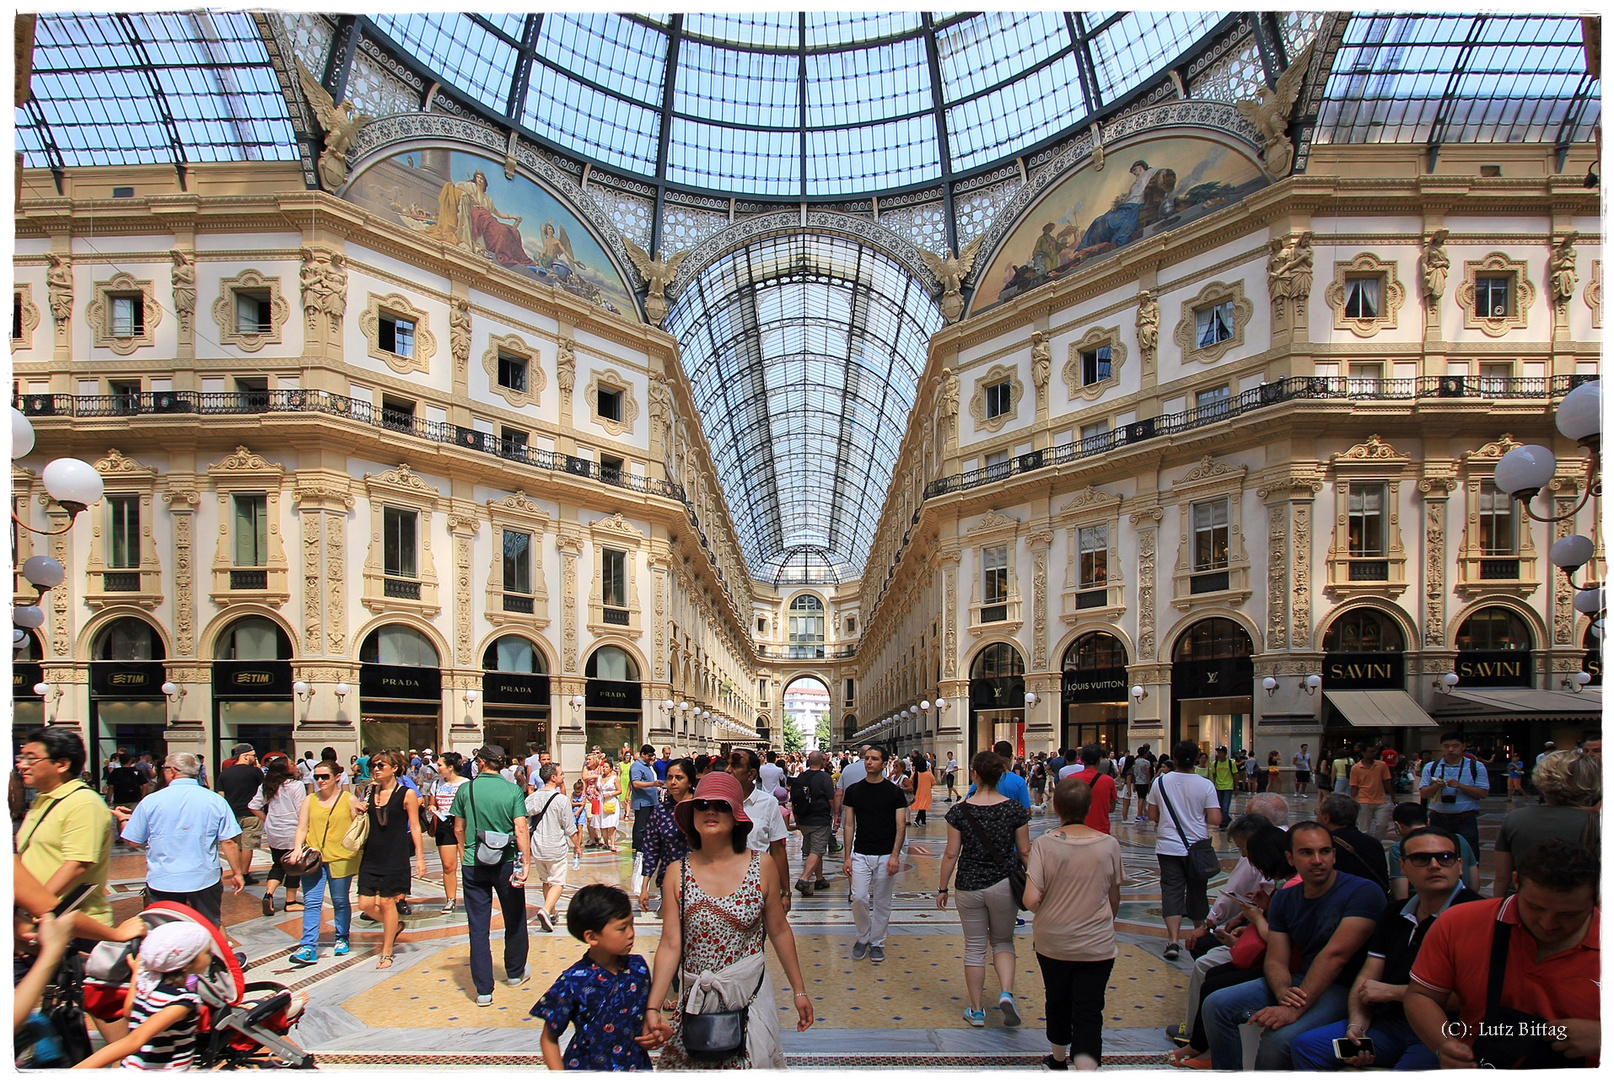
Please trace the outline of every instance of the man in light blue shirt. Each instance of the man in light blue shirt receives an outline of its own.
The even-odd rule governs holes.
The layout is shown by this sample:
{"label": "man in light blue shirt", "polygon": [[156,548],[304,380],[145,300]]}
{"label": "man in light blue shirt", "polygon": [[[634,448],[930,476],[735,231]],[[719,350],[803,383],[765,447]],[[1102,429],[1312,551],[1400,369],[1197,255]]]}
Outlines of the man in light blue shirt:
{"label": "man in light blue shirt", "polygon": [[224,797],[198,784],[199,757],[188,753],[170,753],[162,768],[168,786],[147,796],[136,806],[121,834],[125,842],[147,848],[147,893],[150,901],[168,900],[189,906],[222,929],[221,910],[223,885],[220,856],[224,856],[234,893],[244,892],[245,882],[236,868],[238,857],[237,837],[242,832],[235,816]]}
{"label": "man in light blue shirt", "polygon": [[[998,740],[992,750],[1006,761],[1005,769],[997,784],[998,793],[1018,801],[1029,810],[1032,806],[1028,785],[1025,779],[1013,771],[1012,766],[1014,759],[1013,745],[1006,740]],[[972,782],[966,797],[974,795],[975,786]]]}

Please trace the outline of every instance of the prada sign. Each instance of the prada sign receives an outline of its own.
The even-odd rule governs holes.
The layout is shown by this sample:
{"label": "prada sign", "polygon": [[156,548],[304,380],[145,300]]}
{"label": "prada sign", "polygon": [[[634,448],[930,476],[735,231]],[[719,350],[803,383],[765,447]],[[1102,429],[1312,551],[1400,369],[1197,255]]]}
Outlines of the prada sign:
{"label": "prada sign", "polygon": [[1382,689],[1405,690],[1404,653],[1381,653],[1347,652],[1325,654],[1322,672],[1325,687],[1336,690],[1377,690]]}
{"label": "prada sign", "polygon": [[1122,667],[1084,670],[1067,670],[1063,671],[1062,692],[1063,703],[1067,705],[1091,702],[1124,703],[1127,699],[1129,686],[1126,669]]}
{"label": "prada sign", "polygon": [[1175,662],[1172,666],[1172,692],[1175,699],[1247,697],[1253,695],[1254,673],[1253,661],[1249,657]]}
{"label": "prada sign", "polygon": [[970,696],[972,707],[977,711],[986,710],[1024,709],[1025,704],[1025,685],[1023,676],[1008,676],[988,679],[972,679],[970,683]]}
{"label": "prada sign", "polygon": [[1525,650],[1459,652],[1454,669],[1460,680],[1460,687],[1529,687],[1533,685],[1533,675],[1531,667],[1531,653]]}
{"label": "prada sign", "polygon": [[642,707],[642,693],[640,683],[610,680],[588,679],[586,685],[585,693],[586,709],[621,710],[639,712]]}
{"label": "prada sign", "polygon": [[212,668],[213,697],[218,700],[286,700],[292,697],[292,669],[289,661],[214,661]]}
{"label": "prada sign", "polygon": [[522,705],[534,708],[548,708],[550,704],[550,689],[548,676],[544,675],[489,671],[483,676],[483,694],[485,702]]}
{"label": "prada sign", "polygon": [[360,692],[366,703],[378,699],[423,700],[439,701],[441,697],[441,676],[440,669],[373,664],[362,664],[360,679]]}
{"label": "prada sign", "polygon": [[13,661],[13,696],[15,700],[38,700],[38,696],[34,692],[33,687],[43,680],[43,669],[41,663]]}
{"label": "prada sign", "polygon": [[90,689],[92,697],[112,699],[145,699],[160,700],[164,697],[161,688],[166,678],[165,665],[161,662],[138,662],[98,661],[90,664]]}

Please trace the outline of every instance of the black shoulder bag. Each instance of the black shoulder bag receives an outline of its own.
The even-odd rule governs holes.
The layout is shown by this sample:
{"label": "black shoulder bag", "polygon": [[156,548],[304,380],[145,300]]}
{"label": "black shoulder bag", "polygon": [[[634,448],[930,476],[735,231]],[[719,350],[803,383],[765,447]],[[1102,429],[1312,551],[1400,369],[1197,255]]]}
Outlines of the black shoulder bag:
{"label": "black shoulder bag", "polygon": [[1493,932],[1485,1011],[1480,1029],[1488,1033],[1477,1036],[1471,1046],[1477,1068],[1506,1069],[1552,1069],[1585,1067],[1585,1059],[1575,1060],[1553,1051],[1546,1035],[1524,1034],[1529,1031],[1545,1031],[1552,1028],[1552,1023],[1543,1018],[1501,1005],[1512,927],[1498,917]]}
{"label": "black shoulder bag", "polygon": [[[749,1002],[743,1008],[694,1013],[681,1009],[680,1031],[686,1053],[692,1058],[700,1060],[720,1059],[738,1054],[745,1049]],[[679,972],[684,972],[684,944],[688,930],[685,918],[685,891],[689,880],[687,855],[681,862],[681,875],[678,892],[680,923],[680,945]],[[760,992],[767,973],[765,969],[751,997]]]}
{"label": "black shoulder bag", "polygon": [[1020,910],[1026,910],[1024,894],[1028,878],[1027,868],[1017,855],[1005,861],[996,845],[990,840],[976,817],[968,801],[961,804],[964,816],[969,822],[978,840],[1005,872],[1008,880],[1012,897]]}
{"label": "black shoulder bag", "polygon": [[1209,881],[1221,868],[1220,861],[1208,836],[1189,842],[1187,834],[1168,796],[1162,777],[1157,786],[1161,802],[1165,804],[1187,853],[1189,873],[1198,880]]}

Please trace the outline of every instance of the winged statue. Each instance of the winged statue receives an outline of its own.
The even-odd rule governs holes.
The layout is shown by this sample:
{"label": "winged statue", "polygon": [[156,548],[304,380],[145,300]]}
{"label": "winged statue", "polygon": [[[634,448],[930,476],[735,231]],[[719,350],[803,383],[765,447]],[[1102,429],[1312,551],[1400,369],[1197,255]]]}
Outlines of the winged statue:
{"label": "winged statue", "polygon": [[921,249],[922,257],[941,283],[943,291],[941,306],[944,317],[948,323],[956,322],[962,314],[963,306],[961,291],[963,278],[969,274],[977,258],[984,239],[984,234],[964,246],[962,250],[954,254],[949,250],[940,255]]}
{"label": "winged statue", "polygon": [[633,264],[647,286],[648,294],[645,304],[646,314],[654,325],[660,326],[668,311],[665,294],[666,286],[673,281],[681,264],[693,249],[688,247],[661,260],[654,259],[631,239],[624,237],[624,243]]}
{"label": "winged statue", "polygon": [[359,112],[350,98],[336,104],[317,78],[297,59],[296,63],[300,84],[320,126],[324,131],[324,150],[318,159],[318,169],[321,182],[327,190],[334,191],[346,182],[348,169],[347,153],[360,129],[375,117]]}
{"label": "winged statue", "polygon": [[1285,70],[1273,88],[1261,87],[1257,99],[1237,101],[1237,107],[1242,116],[1260,131],[1263,141],[1263,158],[1269,173],[1278,179],[1286,176],[1294,163],[1294,147],[1287,134],[1291,114],[1310,65],[1312,45],[1308,45]]}

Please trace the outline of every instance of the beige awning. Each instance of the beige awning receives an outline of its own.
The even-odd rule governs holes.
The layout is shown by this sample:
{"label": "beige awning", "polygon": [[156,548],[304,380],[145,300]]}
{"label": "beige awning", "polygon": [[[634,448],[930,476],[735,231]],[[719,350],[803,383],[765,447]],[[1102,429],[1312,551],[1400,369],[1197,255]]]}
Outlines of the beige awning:
{"label": "beige awning", "polygon": [[1332,703],[1351,725],[1361,728],[1376,728],[1393,727],[1408,728],[1437,726],[1435,722],[1408,693],[1397,690],[1340,690],[1325,692],[1325,698]]}
{"label": "beige awning", "polygon": [[1543,715],[1600,714],[1602,707],[1600,688],[1589,687],[1578,693],[1564,690],[1544,690],[1520,688],[1472,689],[1455,689],[1451,697],[1483,706],[1487,709],[1536,717]]}

